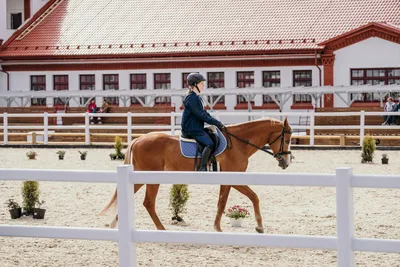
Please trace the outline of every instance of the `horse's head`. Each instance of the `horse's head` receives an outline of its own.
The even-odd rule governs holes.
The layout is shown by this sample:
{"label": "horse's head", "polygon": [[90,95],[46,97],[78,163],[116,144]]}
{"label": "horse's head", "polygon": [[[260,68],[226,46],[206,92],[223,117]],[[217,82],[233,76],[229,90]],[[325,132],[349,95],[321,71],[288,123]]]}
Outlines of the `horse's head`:
{"label": "horse's head", "polygon": [[276,132],[272,132],[268,141],[269,145],[273,152],[275,157],[279,163],[279,167],[283,169],[285,169],[289,166],[291,153],[289,150],[291,141],[291,134],[292,136],[291,128],[287,120],[287,118],[286,117],[282,127],[283,128],[277,128]]}

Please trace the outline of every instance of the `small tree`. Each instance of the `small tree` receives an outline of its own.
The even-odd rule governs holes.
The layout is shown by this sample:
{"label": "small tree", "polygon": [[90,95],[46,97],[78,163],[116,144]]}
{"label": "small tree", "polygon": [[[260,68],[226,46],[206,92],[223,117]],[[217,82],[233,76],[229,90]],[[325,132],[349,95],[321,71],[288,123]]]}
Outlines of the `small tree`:
{"label": "small tree", "polygon": [[367,135],[364,139],[362,145],[362,153],[361,155],[362,159],[362,163],[368,162],[372,162],[373,160],[374,154],[376,147],[375,141],[371,136]]}
{"label": "small tree", "polygon": [[118,136],[116,136],[115,139],[114,147],[116,152],[115,154],[117,159],[124,159],[125,157],[126,156],[122,153],[123,143],[122,138]]}
{"label": "small tree", "polygon": [[183,184],[179,185],[174,185],[171,187],[170,194],[170,201],[169,205],[172,211],[173,215],[172,220],[182,221],[183,220],[181,216],[184,211],[186,210],[185,207],[186,203],[189,199],[189,195],[188,188],[186,184]]}
{"label": "small tree", "polygon": [[23,182],[22,192],[23,200],[23,207],[25,211],[29,214],[32,214],[35,206],[39,198],[39,185],[37,181],[27,181]]}

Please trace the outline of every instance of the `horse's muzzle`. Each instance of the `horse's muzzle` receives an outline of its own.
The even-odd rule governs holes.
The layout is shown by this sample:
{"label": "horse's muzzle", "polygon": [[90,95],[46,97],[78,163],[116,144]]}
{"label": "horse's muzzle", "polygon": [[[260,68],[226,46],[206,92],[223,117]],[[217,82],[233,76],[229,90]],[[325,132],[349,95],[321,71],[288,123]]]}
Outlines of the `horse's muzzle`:
{"label": "horse's muzzle", "polygon": [[282,157],[279,159],[278,160],[279,164],[277,165],[283,169],[286,169],[289,165],[286,159]]}

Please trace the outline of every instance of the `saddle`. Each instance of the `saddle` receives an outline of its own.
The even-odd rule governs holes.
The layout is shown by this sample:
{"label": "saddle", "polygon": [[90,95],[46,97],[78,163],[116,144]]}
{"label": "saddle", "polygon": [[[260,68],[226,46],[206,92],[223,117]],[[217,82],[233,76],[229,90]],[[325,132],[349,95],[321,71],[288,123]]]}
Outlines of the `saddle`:
{"label": "saddle", "polygon": [[[222,133],[216,126],[210,126],[204,129],[206,132],[214,142],[214,146],[212,154],[210,157],[214,172],[218,170],[218,164],[215,158],[217,156],[224,152],[227,146],[227,142],[225,137]],[[196,140],[187,136],[182,133],[180,137],[180,145],[181,153],[184,157],[189,158],[201,158],[201,153],[204,147],[200,144],[196,142]]]}

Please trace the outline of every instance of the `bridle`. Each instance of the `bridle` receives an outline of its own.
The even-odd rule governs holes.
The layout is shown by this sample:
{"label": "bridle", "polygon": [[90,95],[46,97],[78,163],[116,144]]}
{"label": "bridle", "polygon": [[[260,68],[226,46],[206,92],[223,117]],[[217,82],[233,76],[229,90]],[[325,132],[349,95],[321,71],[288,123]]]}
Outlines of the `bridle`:
{"label": "bridle", "polygon": [[226,128],[226,127],[221,130],[226,133],[227,143],[227,149],[231,149],[232,147],[232,143],[231,136],[246,144],[256,148],[260,150],[269,154],[275,158],[280,161],[284,158],[281,157],[285,155],[291,154],[291,151],[283,151],[284,147],[284,141],[285,143],[284,136],[286,134],[291,134],[292,132],[284,128],[283,126],[281,134],[271,142],[269,144],[270,146],[280,139],[281,140],[280,149],[278,153],[274,154],[273,152],[269,151],[267,146],[260,147],[251,143],[247,140],[241,138],[229,132]]}

